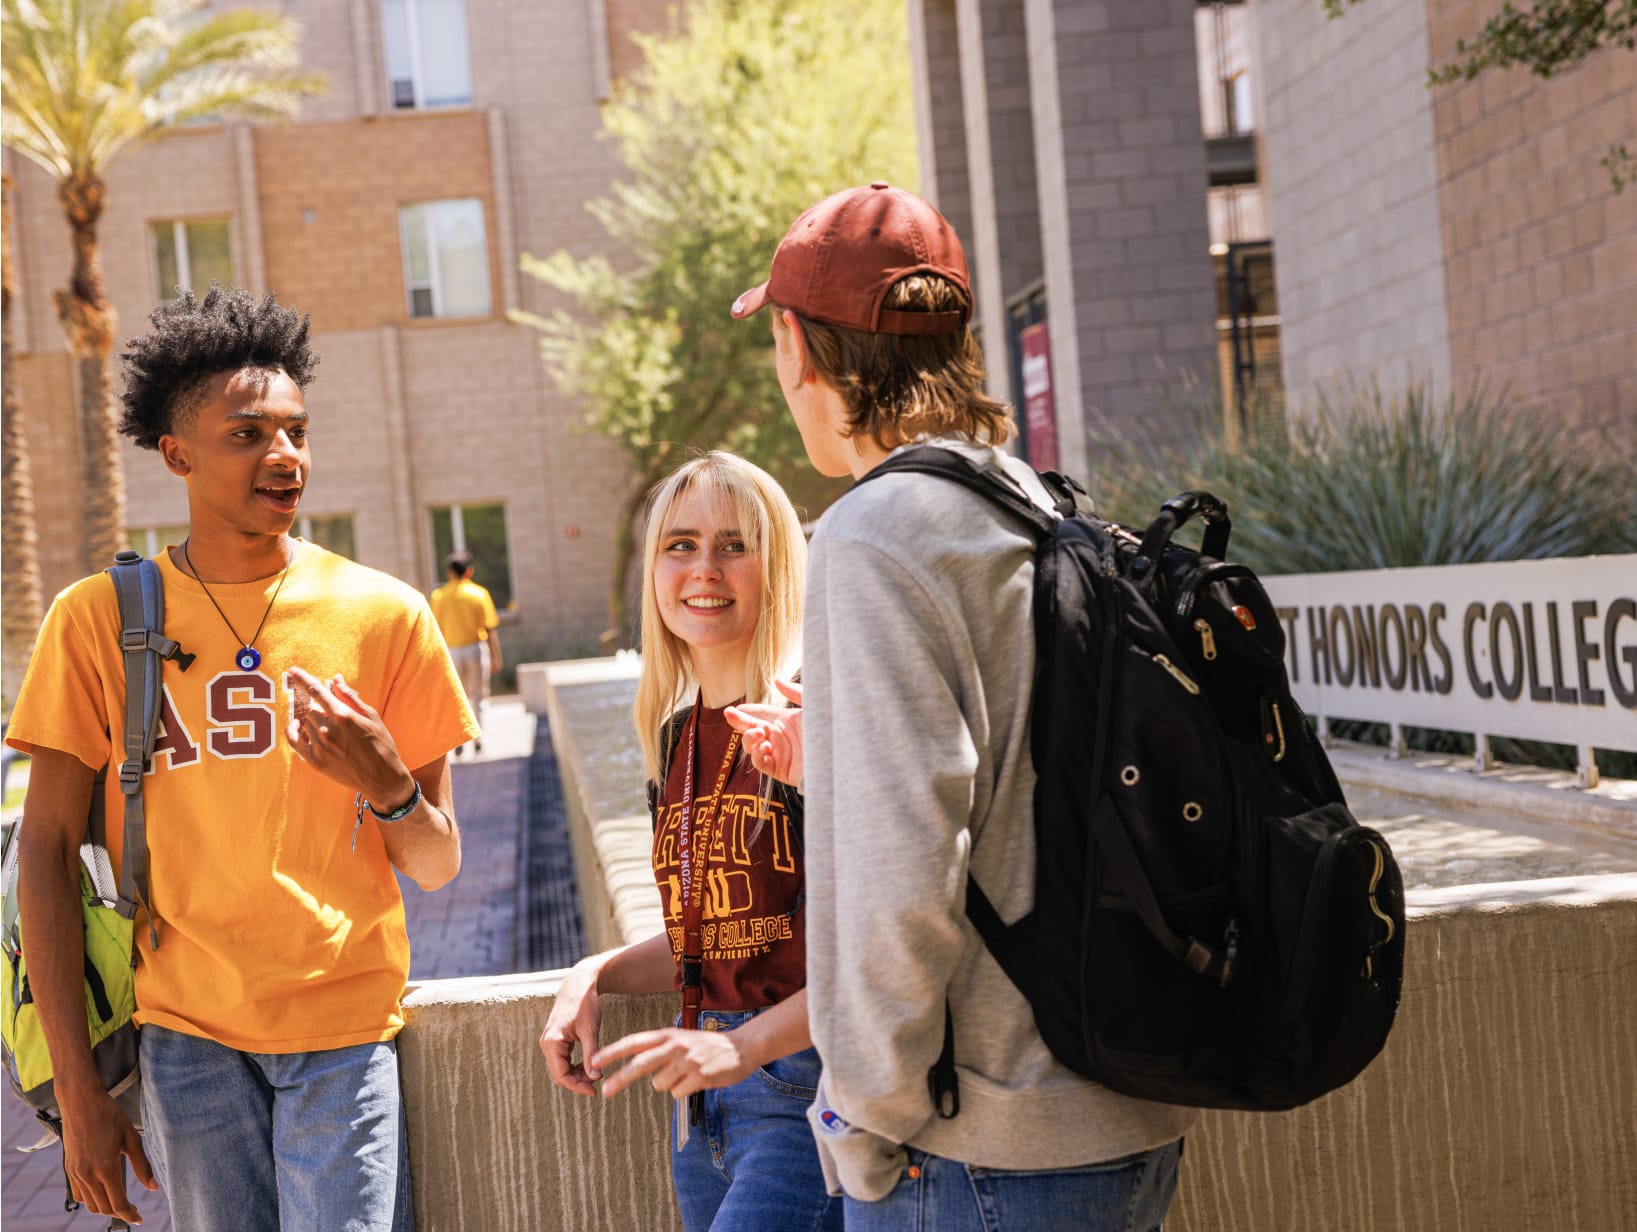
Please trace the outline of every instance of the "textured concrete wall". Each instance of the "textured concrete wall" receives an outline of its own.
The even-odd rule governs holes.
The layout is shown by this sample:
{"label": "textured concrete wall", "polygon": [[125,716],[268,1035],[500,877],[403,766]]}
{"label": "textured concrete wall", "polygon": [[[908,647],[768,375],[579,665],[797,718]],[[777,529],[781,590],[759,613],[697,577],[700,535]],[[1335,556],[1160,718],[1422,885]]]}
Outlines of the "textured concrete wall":
{"label": "textured concrete wall", "polygon": [[1388,1047],[1359,1081],[1303,1109],[1271,1115],[1208,1114],[1189,1142],[1174,1223],[1179,1232],[1214,1230],[1381,1232],[1385,1230],[1611,1232],[1637,1227],[1637,1034],[1630,1029],[1637,1013],[1637,878],[1626,876],[1487,887],[1413,896],[1403,1008]]}
{"label": "textured concrete wall", "polygon": [[1299,406],[1320,386],[1348,373],[1393,385],[1412,375],[1448,390],[1451,370],[1431,97],[1424,85],[1428,54],[1424,0],[1374,0],[1333,21],[1311,0],[1258,0],[1255,14],[1264,105],[1262,131],[1280,310],[1285,384],[1293,404]]}
{"label": "textured concrete wall", "polygon": [[[1609,50],[1547,81],[1520,68],[1488,72],[1475,81],[1440,88],[1432,93],[1448,295],[1451,366],[1457,386],[1480,380],[1521,400],[1538,401],[1553,418],[1611,426],[1629,437],[1637,421],[1637,193],[1614,193],[1600,160],[1611,145],[1629,141],[1637,124],[1637,59],[1626,49]],[[1500,0],[1427,0],[1430,58],[1435,65],[1453,58],[1456,39],[1471,36],[1500,6]]]}
{"label": "textured concrete wall", "polygon": [[[417,1230],[426,1232],[673,1232],[680,1228],[670,1177],[667,1138],[672,1101],[643,1081],[612,1100],[572,1094],[552,1084],[537,1042],[549,1014],[559,977],[548,975],[431,982],[411,991],[405,1002],[407,1025],[400,1037],[400,1065],[406,1098]],[[674,996],[606,999],[601,1037],[610,1042],[630,1032],[664,1026],[674,1012]]]}
{"label": "textured concrete wall", "polygon": [[[1188,1141],[1178,1196],[1167,1226],[1182,1232],[1490,1232],[1525,1228],[1551,1232],[1619,1232],[1637,1225],[1637,1120],[1637,1035],[1629,1029],[1637,1014],[1637,878],[1625,876],[1448,891],[1437,901],[1421,894],[1410,926],[1404,1008],[1386,1051],[1358,1082],[1306,1108],[1283,1114],[1208,1114]],[[550,1011],[556,976],[429,982],[410,993],[400,1047],[409,1117],[418,1227],[422,1229],[675,1229],[665,1143],[669,1102],[642,1084],[610,1102],[577,1097],[551,1087],[536,1041]],[[674,1009],[673,997],[606,1000],[604,1039],[664,1024]]]}
{"label": "textured concrete wall", "polygon": [[[1637,875],[1622,874],[1411,892],[1403,1005],[1387,1048],[1358,1081],[1312,1105],[1283,1114],[1208,1113],[1188,1140],[1178,1197],[1167,1227],[1187,1232],[1491,1232],[1523,1228],[1571,1232],[1621,1232],[1637,1225],[1637,1123],[1637,979]],[[603,902],[653,900],[646,824],[618,826],[629,807],[610,768],[614,738],[605,734],[614,697],[594,694],[621,666],[609,660],[547,666],[542,672],[556,753],[569,801],[583,894]],[[662,1136],[639,1124],[632,1142],[603,1141],[584,1188],[600,1193],[603,1168],[647,1177],[644,1151],[663,1153]],[[526,1012],[488,1007],[480,990],[459,993],[467,1008],[439,1009],[441,1039],[471,1032],[480,1041],[496,1040],[505,1028],[484,1023],[455,1027],[463,1014],[545,1023],[545,1002]],[[545,1107],[515,1043],[462,1054],[503,1068],[470,1084],[522,1089],[514,1098]],[[556,1149],[555,1129],[537,1135],[507,1127],[504,1151]],[[439,1114],[458,1118],[463,1132],[486,1133],[474,1112],[440,1093]],[[430,983],[411,1002],[430,1011],[445,995]],[[526,1169],[551,1177],[559,1163],[544,1155]],[[405,1039],[420,1031],[420,1009],[414,1010]],[[584,883],[606,872],[607,884],[599,889]],[[664,1015],[670,999],[660,997],[652,1013]]]}

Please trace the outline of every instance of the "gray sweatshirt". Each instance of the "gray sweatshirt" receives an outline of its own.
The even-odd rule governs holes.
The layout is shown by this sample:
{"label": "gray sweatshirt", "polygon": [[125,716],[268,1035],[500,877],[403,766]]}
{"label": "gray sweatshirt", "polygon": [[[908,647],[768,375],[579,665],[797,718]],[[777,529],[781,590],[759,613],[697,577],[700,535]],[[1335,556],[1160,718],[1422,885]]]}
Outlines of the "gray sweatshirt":
{"label": "gray sweatshirt", "polygon": [[[1028,1004],[994,961],[963,912],[968,869],[1009,924],[1032,907],[1034,866],[1028,717],[1033,669],[1032,541],[1021,526],[973,492],[932,476],[889,475],[863,485],[825,513],[811,542],[804,638],[804,718],[809,1015],[824,1074],[810,1116],[830,1191],[872,1201],[891,1191],[905,1163],[903,1144],[974,1165],[1002,1169],[1060,1168],[1111,1160],[1175,1140],[1194,1123],[1195,1110],[1126,1098],[1074,1074],[1055,1061],[1037,1033]],[[952,1008],[961,1111],[947,1121],[934,1115],[926,1075],[942,1048],[946,997]],[[1032,471],[997,451],[941,439],[933,443],[1000,458],[1042,505],[1050,505]]]}

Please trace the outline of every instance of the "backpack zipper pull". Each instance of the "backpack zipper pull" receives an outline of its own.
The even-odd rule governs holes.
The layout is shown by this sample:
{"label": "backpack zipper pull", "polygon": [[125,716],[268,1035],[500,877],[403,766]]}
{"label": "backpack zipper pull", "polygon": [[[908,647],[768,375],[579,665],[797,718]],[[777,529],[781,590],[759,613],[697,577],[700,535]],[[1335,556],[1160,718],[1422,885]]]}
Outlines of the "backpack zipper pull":
{"label": "backpack zipper pull", "polygon": [[1163,654],[1154,654],[1151,658],[1184,687],[1191,694],[1200,695],[1200,686],[1184,673]]}
{"label": "backpack zipper pull", "polygon": [[1217,659],[1217,649],[1212,628],[1203,618],[1199,618],[1194,621],[1194,627],[1200,634],[1202,646],[1202,655],[1205,660],[1210,661]]}

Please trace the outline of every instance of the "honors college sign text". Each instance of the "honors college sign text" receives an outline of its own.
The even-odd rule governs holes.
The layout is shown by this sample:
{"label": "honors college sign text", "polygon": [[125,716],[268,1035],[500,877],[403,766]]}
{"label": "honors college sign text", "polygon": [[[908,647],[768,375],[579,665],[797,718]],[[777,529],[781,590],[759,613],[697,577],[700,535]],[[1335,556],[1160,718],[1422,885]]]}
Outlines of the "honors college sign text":
{"label": "honors college sign text", "polygon": [[1287,669],[1298,702],[1314,716],[1368,720],[1637,752],[1637,555],[1627,555],[1263,578],[1285,628]]}

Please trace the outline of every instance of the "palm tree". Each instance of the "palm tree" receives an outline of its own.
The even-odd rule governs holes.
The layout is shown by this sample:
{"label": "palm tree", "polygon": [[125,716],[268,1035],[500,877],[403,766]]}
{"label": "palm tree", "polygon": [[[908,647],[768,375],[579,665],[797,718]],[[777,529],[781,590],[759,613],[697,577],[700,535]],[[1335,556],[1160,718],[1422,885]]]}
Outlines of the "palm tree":
{"label": "palm tree", "polygon": [[3,386],[3,406],[0,410],[0,453],[3,457],[3,494],[0,498],[0,553],[4,560],[4,603],[0,605],[0,632],[3,636],[3,656],[0,667],[4,680],[4,708],[7,713],[25,670],[42,616],[42,597],[31,477],[24,425],[15,394],[12,363],[12,309],[14,270],[11,245],[10,176],[0,176],[0,382]]}
{"label": "palm tree", "polygon": [[4,142],[51,172],[71,235],[74,258],[68,286],[54,295],[77,371],[84,503],[84,567],[88,573],[105,565],[124,544],[124,490],[108,363],[117,328],[116,314],[103,289],[97,227],[105,202],[104,171],[123,150],[180,123],[228,117],[255,119],[290,116],[302,97],[322,90],[323,77],[295,69],[299,27],[285,15],[248,9],[211,13],[197,0],[0,0],[0,102],[5,110]]}

